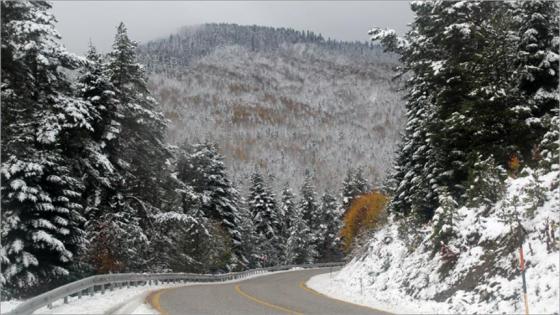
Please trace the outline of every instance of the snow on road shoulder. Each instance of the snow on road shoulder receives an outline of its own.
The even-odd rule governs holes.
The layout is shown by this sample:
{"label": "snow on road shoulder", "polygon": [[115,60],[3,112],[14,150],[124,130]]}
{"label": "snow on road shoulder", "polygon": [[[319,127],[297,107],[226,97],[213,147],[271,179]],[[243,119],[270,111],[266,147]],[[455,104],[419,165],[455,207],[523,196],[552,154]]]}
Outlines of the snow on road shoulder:
{"label": "snow on road shoulder", "polygon": [[511,235],[513,228],[506,221],[513,211],[518,214],[525,230],[524,256],[525,260],[529,311],[536,314],[558,314],[560,310],[560,289],[558,281],[560,274],[559,252],[557,240],[560,230],[557,220],[560,210],[559,170],[545,174],[538,174],[527,170],[521,177],[507,179],[505,195],[499,202],[484,213],[482,208],[472,208],[462,207],[456,210],[459,218],[455,220],[457,236],[448,243],[458,254],[454,261],[447,263],[439,252],[433,253],[430,243],[430,225],[418,227],[413,235],[399,233],[399,223],[392,220],[372,235],[362,254],[357,256],[335,275],[322,274],[309,279],[308,286],[328,296],[395,313],[424,313],[429,314],[520,313],[524,311],[521,276],[518,267],[519,262],[518,247]]}
{"label": "snow on road shoulder", "polygon": [[17,300],[10,300],[8,301],[1,301],[0,304],[0,314],[4,314],[10,311],[22,302],[23,301]]}
{"label": "snow on road shoulder", "polygon": [[308,287],[329,297],[353,303],[362,305],[382,311],[387,312],[401,314],[415,314],[419,313],[434,314],[441,313],[441,310],[448,308],[442,303],[432,302],[426,303],[426,301],[416,301],[403,294],[399,295],[391,294],[383,294],[383,291],[379,294],[375,294],[369,290],[361,291],[359,287],[353,287],[356,289],[348,291],[343,281],[337,278],[338,272],[333,272],[332,276],[328,273],[316,275],[310,278],[306,283]]}

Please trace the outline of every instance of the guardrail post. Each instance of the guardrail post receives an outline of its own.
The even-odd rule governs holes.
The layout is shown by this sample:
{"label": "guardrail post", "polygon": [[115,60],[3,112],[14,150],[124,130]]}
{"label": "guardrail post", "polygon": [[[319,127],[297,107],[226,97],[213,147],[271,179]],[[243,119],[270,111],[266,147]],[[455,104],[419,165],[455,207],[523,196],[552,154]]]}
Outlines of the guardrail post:
{"label": "guardrail post", "polygon": [[82,297],[82,292],[84,291],[80,290],[78,293],[78,299],[81,299]]}
{"label": "guardrail post", "polygon": [[63,299],[64,304],[68,304],[68,296],[65,296]]}
{"label": "guardrail post", "polygon": [[52,307],[52,303],[48,303],[47,306],[48,309],[52,309],[53,305]]}
{"label": "guardrail post", "polygon": [[105,294],[105,284],[102,284],[101,287],[101,294]]}
{"label": "guardrail post", "polygon": [[95,285],[93,285],[93,286],[89,288],[89,292],[90,296],[94,296],[95,292]]}

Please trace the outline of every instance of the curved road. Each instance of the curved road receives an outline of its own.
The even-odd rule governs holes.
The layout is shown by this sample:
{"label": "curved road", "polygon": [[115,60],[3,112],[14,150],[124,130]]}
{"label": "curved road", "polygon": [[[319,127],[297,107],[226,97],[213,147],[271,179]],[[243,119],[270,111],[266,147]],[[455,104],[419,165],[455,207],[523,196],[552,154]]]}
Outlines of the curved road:
{"label": "curved road", "polygon": [[153,306],[164,315],[195,314],[199,315],[212,314],[237,314],[241,315],[260,314],[359,314],[389,314],[374,309],[330,298],[323,295],[305,286],[305,282],[314,275],[328,272],[328,269],[313,269],[286,272],[257,277],[237,282],[216,284],[204,284],[165,289],[152,293],[148,299]]}

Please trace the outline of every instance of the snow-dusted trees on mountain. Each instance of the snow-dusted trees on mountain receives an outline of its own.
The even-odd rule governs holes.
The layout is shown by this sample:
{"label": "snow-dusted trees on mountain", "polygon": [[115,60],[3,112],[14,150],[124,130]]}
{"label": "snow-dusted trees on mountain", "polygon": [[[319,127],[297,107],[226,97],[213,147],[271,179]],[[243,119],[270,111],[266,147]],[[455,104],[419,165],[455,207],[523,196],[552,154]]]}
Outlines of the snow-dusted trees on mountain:
{"label": "snow-dusted trees on mountain", "polygon": [[2,105],[2,244],[1,255],[3,288],[21,290],[68,274],[70,265],[83,250],[85,245],[81,196],[84,186],[75,168],[75,161],[70,159],[79,143],[74,136],[79,135],[89,138],[93,130],[92,121],[97,114],[91,104],[75,96],[75,89],[65,74],[66,70],[76,69],[82,60],[66,51],[59,40],[59,36],[53,26],[54,18],[49,12],[50,4],[43,1],[9,1],[1,3],[2,19],[2,85],[1,89]]}

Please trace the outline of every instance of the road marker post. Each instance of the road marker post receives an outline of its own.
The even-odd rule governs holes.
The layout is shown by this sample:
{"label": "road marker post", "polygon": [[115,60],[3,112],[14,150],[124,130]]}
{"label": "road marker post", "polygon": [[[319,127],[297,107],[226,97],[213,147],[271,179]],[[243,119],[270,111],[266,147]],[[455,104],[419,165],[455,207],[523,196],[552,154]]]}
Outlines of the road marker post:
{"label": "road marker post", "polygon": [[363,295],[363,281],[361,276],[360,279],[360,295]]}

